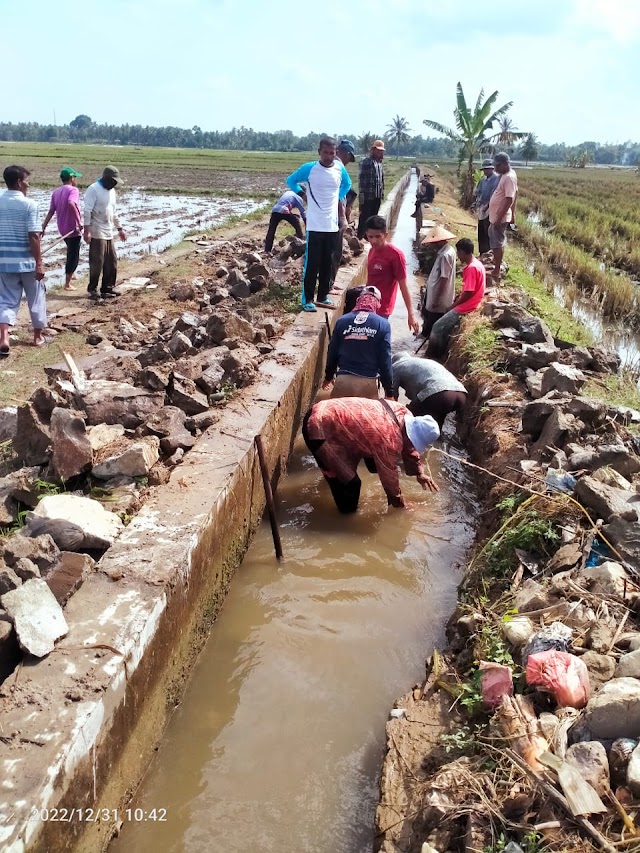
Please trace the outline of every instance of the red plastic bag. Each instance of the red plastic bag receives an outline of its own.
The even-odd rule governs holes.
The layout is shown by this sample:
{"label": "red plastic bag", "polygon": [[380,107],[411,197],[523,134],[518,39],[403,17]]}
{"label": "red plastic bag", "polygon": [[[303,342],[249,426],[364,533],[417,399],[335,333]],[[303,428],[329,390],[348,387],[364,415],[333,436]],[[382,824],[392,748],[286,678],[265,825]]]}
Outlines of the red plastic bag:
{"label": "red plastic bag", "polygon": [[571,654],[553,649],[529,655],[526,667],[526,681],[528,685],[535,686],[552,694],[560,706],[573,707],[579,709],[586,705],[590,696],[590,685],[587,667],[581,659]]}
{"label": "red plastic bag", "polygon": [[513,689],[512,672],[511,668],[494,662],[489,662],[481,661],[479,667],[481,674],[481,687],[483,702],[490,710],[494,710],[501,705],[503,696],[513,696]]}

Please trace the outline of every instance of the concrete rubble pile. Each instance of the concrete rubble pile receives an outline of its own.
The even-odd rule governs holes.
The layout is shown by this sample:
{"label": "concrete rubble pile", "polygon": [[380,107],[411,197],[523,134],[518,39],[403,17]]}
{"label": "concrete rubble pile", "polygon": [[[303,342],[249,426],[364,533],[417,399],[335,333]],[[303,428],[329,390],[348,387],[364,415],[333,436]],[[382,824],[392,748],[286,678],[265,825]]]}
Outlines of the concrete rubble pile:
{"label": "concrete rubble pile", "polygon": [[[177,317],[159,309],[144,323],[132,316],[120,316],[108,338],[95,329],[86,340],[95,347],[91,356],[45,368],[50,386],[38,388],[24,405],[0,408],[0,441],[11,441],[15,462],[0,480],[0,679],[13,669],[20,651],[42,657],[67,630],[61,609],[142,504],[150,488],[167,482],[171,471],[193,447],[199,435],[218,422],[221,408],[237,390],[253,384],[261,362],[274,351],[274,342],[284,331],[282,311],[275,311],[259,292],[283,282],[299,295],[301,255],[299,240],[285,238],[272,254],[264,255],[253,239],[215,244],[206,250],[206,269],[212,270],[211,277],[176,283],[168,294],[183,311]],[[24,620],[28,612],[36,622]]]}
{"label": "concrete rubble pile", "polygon": [[[493,514],[467,572],[458,608],[449,624],[447,649],[432,654],[426,680],[398,701],[387,725],[388,749],[381,780],[381,800],[376,817],[379,850],[431,853],[472,853],[486,850],[499,851],[616,849],[614,845],[640,836],[640,629],[640,443],[633,425],[640,423],[640,412],[584,394],[588,381],[619,371],[619,357],[598,347],[578,347],[554,338],[545,323],[502,293],[483,308],[503,345],[497,374],[468,381],[478,419],[471,417],[466,429],[477,434],[470,459],[514,483],[512,490],[488,476],[487,513]],[[544,532],[529,549],[508,538],[510,529],[532,531],[537,523]]]}

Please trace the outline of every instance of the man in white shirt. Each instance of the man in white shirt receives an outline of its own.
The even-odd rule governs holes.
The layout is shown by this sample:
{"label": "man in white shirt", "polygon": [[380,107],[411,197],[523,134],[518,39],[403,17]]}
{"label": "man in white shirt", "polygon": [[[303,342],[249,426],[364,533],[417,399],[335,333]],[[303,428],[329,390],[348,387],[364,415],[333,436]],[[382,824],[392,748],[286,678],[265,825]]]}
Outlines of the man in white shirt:
{"label": "man in white shirt", "polygon": [[500,176],[500,180],[489,201],[489,244],[492,251],[494,264],[493,283],[498,286],[501,276],[501,267],[506,241],[506,232],[508,227],[515,219],[515,209],[518,191],[517,177],[515,171],[511,169],[509,155],[503,151],[494,155],[493,161],[496,173]]}
{"label": "man in white shirt", "polygon": [[[286,185],[295,193],[300,193],[301,183],[307,186],[307,229],[303,279],[302,310],[308,312],[316,312],[315,304],[334,309],[334,304],[328,297],[331,281],[333,255],[339,238],[339,202],[344,200],[351,186],[351,180],[341,160],[337,159],[337,141],[330,137],[322,137],[318,147],[319,159],[305,164],[286,178]],[[316,282],[318,290],[316,299]]]}
{"label": "man in white shirt", "polygon": [[117,258],[113,239],[116,230],[121,240],[126,240],[126,236],[116,212],[116,199],[115,186],[121,181],[118,169],[110,165],[104,168],[102,177],[87,188],[84,200],[84,241],[89,244],[89,278],[88,293],[90,298],[99,299],[98,286],[101,275],[102,279],[100,296],[105,299],[116,297],[115,287],[117,274]]}

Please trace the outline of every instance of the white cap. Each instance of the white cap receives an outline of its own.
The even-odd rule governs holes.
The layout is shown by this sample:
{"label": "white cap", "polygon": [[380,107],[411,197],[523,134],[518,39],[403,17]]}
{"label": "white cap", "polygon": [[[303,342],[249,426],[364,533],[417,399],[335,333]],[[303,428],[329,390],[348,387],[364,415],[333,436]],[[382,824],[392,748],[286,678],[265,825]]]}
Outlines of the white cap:
{"label": "white cap", "polygon": [[417,452],[421,454],[440,437],[440,431],[438,425],[434,419],[429,415],[419,416],[415,416],[408,412],[405,416],[404,424],[407,435]]}

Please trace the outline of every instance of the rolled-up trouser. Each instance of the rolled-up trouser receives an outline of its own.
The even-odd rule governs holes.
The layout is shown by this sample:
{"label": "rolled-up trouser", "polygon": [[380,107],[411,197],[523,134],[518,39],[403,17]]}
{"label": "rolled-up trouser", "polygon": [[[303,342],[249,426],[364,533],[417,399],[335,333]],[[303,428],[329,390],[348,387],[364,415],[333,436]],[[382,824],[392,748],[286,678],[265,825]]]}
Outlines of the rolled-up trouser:
{"label": "rolled-up trouser", "polygon": [[117,273],[117,258],[113,239],[109,240],[99,239],[92,237],[89,246],[89,283],[88,288],[89,292],[97,292],[100,276],[102,275],[101,293],[113,292],[116,283]]}
{"label": "rolled-up trouser", "polygon": [[441,431],[446,417],[449,413],[454,412],[460,414],[466,402],[466,393],[458,391],[442,391],[431,395],[422,401],[414,401],[409,404],[408,408],[415,417],[429,415],[435,419]]}
{"label": "rolled-up trouser", "polygon": [[309,428],[308,423],[311,412],[309,411],[303,419],[302,432],[306,445],[316,460],[331,491],[336,506],[341,513],[346,514],[355,512],[358,508],[361,486],[361,479],[356,475],[347,483],[343,483],[335,477],[328,476],[325,472],[327,465],[323,460],[322,447],[325,443],[325,439],[314,439],[309,436]]}
{"label": "rolled-up trouser", "polygon": [[330,396],[331,398],[356,397],[371,399],[378,399],[379,397],[377,378],[362,377],[346,373],[338,373]]}
{"label": "rolled-up trouser", "polygon": [[30,272],[14,273],[0,272],[0,324],[15,325],[21,298],[24,292],[27,302],[33,329],[43,329],[47,328],[46,291],[44,280],[38,282],[35,277],[35,271]]}
{"label": "rolled-up trouser", "polygon": [[64,241],[67,247],[65,270],[65,275],[73,275],[78,266],[80,254],[81,242],[82,238],[80,234],[75,236],[65,238]]}
{"label": "rolled-up trouser", "polygon": [[429,337],[427,355],[438,358],[445,354],[447,350],[450,336],[457,327],[460,322],[461,314],[453,309],[443,315],[440,319],[436,321],[432,328]]}
{"label": "rolled-up trouser", "polygon": [[488,216],[478,220],[477,230],[478,242],[478,251],[480,255],[490,251],[489,230],[489,226],[490,222]]}

